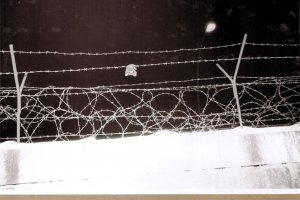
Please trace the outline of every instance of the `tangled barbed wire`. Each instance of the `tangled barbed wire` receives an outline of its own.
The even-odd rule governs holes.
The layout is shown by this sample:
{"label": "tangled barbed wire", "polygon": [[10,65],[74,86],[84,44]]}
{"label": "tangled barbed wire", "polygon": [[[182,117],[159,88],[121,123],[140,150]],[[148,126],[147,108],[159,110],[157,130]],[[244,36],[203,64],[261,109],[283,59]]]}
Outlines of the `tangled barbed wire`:
{"label": "tangled barbed wire", "polygon": [[[44,139],[49,140],[66,140],[91,136],[107,138],[150,134],[159,130],[167,129],[179,132],[204,131],[225,128],[230,128],[238,126],[238,115],[236,101],[232,93],[232,86],[225,77],[212,77],[208,78],[129,84],[107,85],[92,87],[57,87],[53,86],[43,87],[24,87],[22,93],[21,126],[21,139],[25,142],[31,142]],[[247,77],[239,76],[237,82],[237,86],[241,112],[244,125],[256,127],[278,124],[293,124],[300,121],[300,76],[273,77]],[[11,87],[0,87],[0,124],[2,128],[2,134],[0,140],[16,139],[15,133],[16,116],[17,110],[16,101],[17,93],[16,89]],[[34,52],[18,51],[14,53],[27,54],[50,54],[68,56],[86,55],[91,56],[103,56],[119,54],[145,54],[168,53],[206,49],[227,48],[236,46],[242,43],[204,48],[186,49],[159,51],[127,51],[108,53],[73,53],[42,51]],[[27,71],[19,72],[19,74],[32,73],[58,73],[84,71],[121,69],[127,66],[111,66],[107,67],[93,67],[74,69],[70,69]],[[218,59],[206,59],[144,64],[137,65],[137,67],[145,67],[171,65],[205,62],[234,61],[239,58],[222,58]],[[255,57],[244,57],[243,60],[299,59],[300,56],[272,56],[268,57],[257,56]],[[252,46],[283,47],[297,47],[300,45],[278,44],[267,44],[245,43]],[[11,75],[13,72],[1,72],[0,75]],[[201,101],[195,102],[196,96]],[[8,53],[2,49],[2,53]]]}
{"label": "tangled barbed wire", "polygon": [[[28,142],[43,138],[51,138],[55,140],[67,140],[73,138],[81,138],[92,135],[106,137],[149,134],[158,130],[166,129],[178,132],[193,131],[203,131],[234,127],[238,125],[236,105],[231,92],[232,88],[230,84],[208,84],[210,85],[175,87],[166,87],[141,89],[123,88],[106,88],[102,87],[86,88],[57,88],[53,87],[39,88],[24,88],[21,122],[23,133],[22,139]],[[250,77],[239,78],[238,86],[243,120],[245,125],[254,127],[271,125],[275,121],[284,124],[291,124],[299,122],[300,110],[300,77],[272,77],[266,78]],[[9,121],[16,121],[16,108],[6,102],[12,102],[16,95],[14,90],[2,90],[0,95],[1,111],[1,123]],[[196,95],[200,95],[201,103],[199,112],[194,100]]]}

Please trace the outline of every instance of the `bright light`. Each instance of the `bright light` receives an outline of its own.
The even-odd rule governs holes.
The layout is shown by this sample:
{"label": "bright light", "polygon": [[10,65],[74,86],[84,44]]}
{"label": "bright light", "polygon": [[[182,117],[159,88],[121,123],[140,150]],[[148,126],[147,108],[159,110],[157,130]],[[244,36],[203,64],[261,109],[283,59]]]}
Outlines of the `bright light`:
{"label": "bright light", "polygon": [[208,22],[210,23],[207,23],[205,32],[208,33],[213,32],[215,30],[216,26],[217,25],[213,22]]}

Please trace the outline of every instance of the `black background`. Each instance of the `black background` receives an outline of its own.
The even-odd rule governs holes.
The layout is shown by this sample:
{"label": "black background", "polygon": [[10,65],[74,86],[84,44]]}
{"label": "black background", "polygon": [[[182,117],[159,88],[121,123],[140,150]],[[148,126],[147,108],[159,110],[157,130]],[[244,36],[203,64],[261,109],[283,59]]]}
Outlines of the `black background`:
{"label": "black background", "polygon": [[[43,50],[69,52],[108,52],[128,50],[166,50],[182,48],[190,48],[202,46],[213,46],[241,42],[244,34],[248,33],[248,42],[279,43],[299,43],[299,0],[284,1],[276,0],[239,0],[223,1],[201,0],[153,0],[149,1],[135,0],[108,0],[104,1],[92,0],[18,0],[1,0],[1,49],[7,50],[9,44],[13,44],[15,49],[32,51]],[[163,80],[182,80],[196,77],[196,64],[174,67],[155,67],[138,72],[139,76],[133,79],[124,77],[124,71],[120,70],[85,73],[76,73],[60,75],[29,75],[26,86],[46,86],[50,85],[61,86],[86,86],[109,85],[117,83],[145,82]],[[16,59],[19,71],[91,67],[126,65],[132,63],[136,64],[195,59],[198,55],[182,54],[165,55],[153,56],[135,56],[131,55],[121,56],[93,57],[35,56],[17,55]],[[240,75],[282,75],[296,73],[298,64],[290,61],[260,62],[242,62]],[[283,55],[299,55],[299,48],[250,48],[245,49],[245,55],[270,55],[274,56]],[[238,56],[239,48],[200,52],[202,58],[217,58]],[[211,64],[200,64],[200,76],[209,77],[222,75],[216,67],[215,63]],[[12,71],[9,55],[2,56],[1,63],[1,71]],[[207,22],[212,20],[217,23],[217,28],[213,33],[205,34],[205,26]],[[2,86],[14,86],[13,78],[6,76],[1,79]],[[236,63],[226,63],[223,67],[232,72]]]}
{"label": "black background", "polygon": [[[15,50],[34,51],[87,52],[109,52],[133,50],[166,50],[224,45],[241,42],[245,33],[249,34],[246,41],[265,43],[299,43],[299,0],[293,0],[173,0],[41,0],[0,0],[1,14],[1,50],[8,50],[8,45],[13,44]],[[209,77],[224,76],[217,68],[214,63],[202,63],[198,65],[194,64],[150,67],[138,69],[138,77],[124,77],[125,70],[107,70],[58,74],[29,74],[25,84],[27,86],[45,87],[50,85],[57,86],[69,86],[92,87],[102,85],[107,85],[193,79],[197,77]],[[149,55],[80,56],[34,55],[16,54],[17,71],[68,69],[139,64],[192,60],[200,58],[211,59],[237,57],[240,47],[211,50],[204,50],[199,52]],[[242,76],[279,76],[300,75],[300,60],[257,60],[255,61],[242,61],[239,73]],[[246,46],[244,56],[295,56],[300,54],[300,47],[256,47]],[[11,72],[12,68],[9,54],[1,54],[1,62],[0,71],[5,72]],[[0,77],[2,87],[14,86],[13,75]],[[205,33],[205,26],[208,21],[213,21],[218,25],[214,33]],[[219,62],[232,75],[234,71],[236,62]],[[200,70],[197,75],[197,66]],[[162,103],[167,106],[167,101]]]}

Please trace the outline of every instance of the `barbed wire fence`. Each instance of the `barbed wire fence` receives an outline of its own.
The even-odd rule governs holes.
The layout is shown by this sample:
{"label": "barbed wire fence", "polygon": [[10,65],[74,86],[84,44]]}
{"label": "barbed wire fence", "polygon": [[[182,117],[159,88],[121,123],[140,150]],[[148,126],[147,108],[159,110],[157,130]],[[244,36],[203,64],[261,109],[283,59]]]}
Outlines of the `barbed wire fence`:
{"label": "barbed wire fence", "polygon": [[[14,75],[16,87],[0,87],[0,125],[12,124],[16,125],[16,134],[12,137],[5,137],[1,136],[0,141],[15,140],[25,142],[32,142],[42,140],[65,140],[83,138],[89,136],[108,138],[150,134],[164,129],[180,132],[203,131],[242,126],[262,127],[274,124],[292,124],[300,122],[300,76],[270,77],[253,77],[238,76],[238,69],[242,61],[262,60],[293,60],[300,59],[300,55],[288,56],[249,56],[243,57],[243,48],[249,46],[284,47],[300,47],[300,44],[288,44],[248,43],[245,36],[242,43],[210,47],[156,51],[126,51],[106,53],[87,53],[83,52],[73,53],[50,51],[14,51],[10,45],[10,51],[0,50],[4,54],[10,54],[12,59],[13,72],[0,72],[0,77]],[[104,70],[127,70],[129,65],[112,66],[68,68],[64,67],[54,70],[44,67],[40,70],[31,70],[18,72],[14,56],[18,54],[36,55],[89,56],[98,56],[138,54],[148,55],[187,52],[203,50],[211,50],[228,48],[241,46],[239,57],[230,58],[204,59],[138,64],[134,65],[136,72],[141,73],[143,68],[171,66],[199,63],[214,63],[224,73],[225,77],[215,77],[179,80],[171,80],[130,84],[102,85],[94,87],[76,87],[72,86],[64,87],[49,86],[45,87],[26,87],[26,77],[32,74],[58,74]],[[237,62],[234,75],[230,75],[221,67],[220,62]],[[200,100],[201,105],[194,105],[197,96]],[[18,79],[23,74],[21,85]]]}

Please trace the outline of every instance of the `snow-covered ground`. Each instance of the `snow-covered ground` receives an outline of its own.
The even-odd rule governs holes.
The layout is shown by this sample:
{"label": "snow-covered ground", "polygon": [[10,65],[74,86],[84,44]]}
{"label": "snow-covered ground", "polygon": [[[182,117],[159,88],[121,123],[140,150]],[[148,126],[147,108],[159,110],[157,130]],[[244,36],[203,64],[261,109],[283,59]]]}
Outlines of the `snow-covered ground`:
{"label": "snow-covered ground", "polygon": [[117,139],[96,140],[92,138],[87,138],[79,141],[59,142],[49,142],[25,144],[19,144],[12,142],[5,142],[0,145],[0,191],[5,192],[21,192],[72,193],[120,193],[124,194],[141,193],[201,193],[205,190],[265,189],[296,189],[300,187],[300,124],[291,126],[264,128],[239,128],[228,130],[206,132],[178,133],[166,131],[160,131],[152,135]]}

